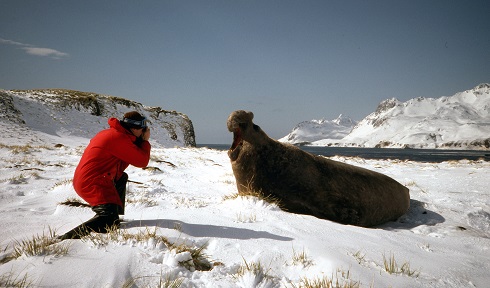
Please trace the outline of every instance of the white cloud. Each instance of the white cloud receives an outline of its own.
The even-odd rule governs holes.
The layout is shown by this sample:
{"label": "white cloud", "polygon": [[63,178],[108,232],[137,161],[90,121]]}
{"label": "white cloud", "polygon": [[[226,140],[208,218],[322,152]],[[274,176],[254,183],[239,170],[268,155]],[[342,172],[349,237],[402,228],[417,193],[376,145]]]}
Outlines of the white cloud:
{"label": "white cloud", "polygon": [[22,46],[21,49],[25,51],[27,54],[44,57],[50,57],[54,59],[59,59],[70,56],[69,55],[69,54],[54,49],[48,48],[35,47],[29,44],[22,43],[6,39],[0,38],[0,44],[5,44],[9,45]]}
{"label": "white cloud", "polygon": [[67,55],[69,54],[52,49],[48,48],[30,47],[23,47],[22,49],[26,51],[29,54],[37,56],[50,56],[53,58],[58,59],[69,56]]}
{"label": "white cloud", "polygon": [[3,44],[17,45],[20,46],[25,46],[27,45],[19,42],[16,42],[14,41],[1,38],[0,39],[0,43]]}

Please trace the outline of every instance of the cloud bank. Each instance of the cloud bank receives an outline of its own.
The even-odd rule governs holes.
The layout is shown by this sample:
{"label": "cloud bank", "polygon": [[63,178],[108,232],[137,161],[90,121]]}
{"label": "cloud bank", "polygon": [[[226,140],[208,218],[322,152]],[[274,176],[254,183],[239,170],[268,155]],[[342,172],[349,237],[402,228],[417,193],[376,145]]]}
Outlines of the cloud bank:
{"label": "cloud bank", "polygon": [[32,45],[18,42],[6,39],[0,38],[0,44],[4,44],[18,46],[28,54],[36,56],[47,57],[49,57],[55,59],[60,59],[68,57],[70,55],[67,53],[61,52],[57,50],[49,48],[35,47]]}

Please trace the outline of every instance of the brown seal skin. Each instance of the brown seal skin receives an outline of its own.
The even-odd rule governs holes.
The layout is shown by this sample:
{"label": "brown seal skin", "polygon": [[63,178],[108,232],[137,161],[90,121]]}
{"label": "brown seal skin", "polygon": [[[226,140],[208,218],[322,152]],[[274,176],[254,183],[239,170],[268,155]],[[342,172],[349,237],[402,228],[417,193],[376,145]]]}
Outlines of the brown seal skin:
{"label": "brown seal skin", "polygon": [[287,145],[272,139],[256,125],[252,121],[254,113],[240,110],[231,113],[227,121],[228,130],[233,133],[233,144],[228,152],[239,193],[249,190],[260,192],[267,196],[272,196],[279,199],[281,208],[289,212],[301,214],[307,214],[341,223],[367,227],[378,225],[386,222],[395,220],[407,212],[410,204],[409,190],[393,179],[385,175],[366,169],[335,161],[308,153],[292,145]]}

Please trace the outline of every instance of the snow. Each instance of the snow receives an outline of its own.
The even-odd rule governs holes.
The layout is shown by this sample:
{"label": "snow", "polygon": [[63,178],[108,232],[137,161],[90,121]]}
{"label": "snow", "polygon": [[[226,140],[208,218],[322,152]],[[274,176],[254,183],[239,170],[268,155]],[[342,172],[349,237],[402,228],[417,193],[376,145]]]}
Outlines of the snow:
{"label": "snow", "polygon": [[[170,249],[156,237],[141,240],[101,237],[99,242],[88,240],[64,240],[69,249],[66,255],[23,255],[10,261],[6,258],[21,241],[45,234],[50,228],[60,235],[93,216],[91,209],[59,205],[62,201],[77,197],[71,183],[74,170],[89,139],[38,127],[34,130],[24,126],[20,132],[13,126],[0,122],[0,130],[3,136],[0,140],[0,224],[0,279],[27,277],[34,287],[129,287],[159,287],[162,282],[180,279],[183,287],[300,287],[306,279],[310,282],[327,277],[335,282],[357,284],[361,287],[488,287],[490,280],[490,199],[489,183],[490,162],[465,160],[434,163],[392,160],[367,160],[360,158],[336,157],[332,159],[377,171],[392,177],[409,188],[411,195],[411,210],[397,221],[373,228],[366,228],[344,225],[306,215],[297,215],[280,210],[277,206],[252,197],[236,197],[236,184],[226,152],[205,148],[166,147],[154,142],[149,166],[154,169],[141,169],[130,166],[126,171],[130,179],[125,221],[120,231],[133,235],[152,232],[172,243],[198,248],[203,246],[206,257],[214,265],[210,271],[202,271],[189,264],[189,252]],[[408,273],[388,273],[384,266],[390,259],[394,259],[398,268],[409,266]],[[65,132],[75,129],[69,122],[63,128]]]}
{"label": "snow", "polygon": [[[91,138],[99,131],[107,127],[107,120],[111,117],[119,118],[127,112],[136,110],[148,118],[152,128],[152,137],[154,142],[170,147],[191,145],[195,146],[194,133],[192,123],[185,114],[166,110],[159,107],[149,107],[136,102],[117,97],[92,93],[61,89],[43,89],[39,90],[14,91],[10,90],[0,90],[0,118],[4,124],[17,124],[23,133],[29,134],[33,131],[42,132],[31,136],[33,143],[40,137],[45,138],[43,134],[56,135],[61,137],[70,136],[74,138]],[[30,130],[24,130],[26,125]]]}
{"label": "snow", "polygon": [[297,124],[289,134],[278,140],[278,141],[293,144],[300,144],[313,142],[319,140],[335,141],[335,139],[341,139],[348,135],[349,133],[357,123],[351,120],[351,118],[341,114],[335,120],[325,120],[327,119],[304,121],[298,124]]}
{"label": "snow", "polygon": [[341,142],[346,143],[355,143],[362,146],[371,147],[378,145],[389,147],[431,148],[484,149],[482,143],[487,140],[490,133],[490,115],[487,110],[490,105],[490,85],[482,84],[472,89],[457,93],[451,97],[429,98],[418,97],[402,103],[398,102],[392,108],[374,112],[362,120]]}
{"label": "snow", "polygon": [[292,144],[306,144],[316,146],[336,146],[361,147],[422,148],[471,149],[488,150],[490,130],[490,84],[481,84],[474,88],[449,97],[431,98],[417,97],[402,103],[395,98],[385,100],[380,103],[376,111],[367,116],[355,125],[314,125],[318,120],[305,121],[300,123],[286,136],[278,140]]}

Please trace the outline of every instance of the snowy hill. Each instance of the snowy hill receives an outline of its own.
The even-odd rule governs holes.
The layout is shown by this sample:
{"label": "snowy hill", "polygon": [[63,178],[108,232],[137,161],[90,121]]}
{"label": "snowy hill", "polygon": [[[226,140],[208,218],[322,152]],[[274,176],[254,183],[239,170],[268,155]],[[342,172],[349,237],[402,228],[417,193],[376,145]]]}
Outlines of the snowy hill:
{"label": "snowy hill", "polygon": [[[60,99],[30,92],[3,92],[0,96],[0,160],[0,287],[159,287],[206,288],[383,287],[487,287],[490,282],[490,193],[488,186],[490,162],[465,160],[437,163],[336,157],[332,159],[377,171],[390,176],[410,189],[411,209],[397,221],[371,228],[344,225],[306,215],[284,212],[276,205],[253,196],[239,196],[227,152],[202,148],[153,145],[149,166],[142,169],[130,166],[126,171],[129,176],[126,211],[121,229],[108,234],[93,234],[81,240],[68,240],[53,244],[52,233],[60,235],[92,217],[94,213],[89,208],[61,205],[65,201],[80,200],[73,189],[72,177],[85,146],[96,129],[105,125],[104,117],[94,115],[126,110],[126,105],[103,99],[92,105],[60,103]],[[150,139],[150,142],[161,141],[171,141],[166,138]]]}
{"label": "snowy hill", "polygon": [[362,120],[342,142],[347,144],[354,143],[361,146],[372,147],[398,147],[421,148],[465,148],[469,149],[490,148],[490,84],[482,84],[472,89],[458,93],[450,97],[430,98],[415,98],[403,103],[394,99],[386,100],[379,105],[377,110]]}
{"label": "snowy hill", "polygon": [[[136,110],[146,116],[150,121],[152,139],[157,143],[168,147],[179,146],[195,146],[195,135],[191,120],[184,114],[177,112],[164,110],[159,107],[149,107],[133,101],[117,97],[92,93],[60,89],[47,89],[43,90],[10,91],[0,90],[0,125],[7,127],[16,127],[15,130],[31,136],[32,143],[39,141],[39,137],[50,138],[54,141],[60,141],[56,138],[70,136],[84,138],[91,138],[99,131],[108,127],[107,121],[109,117],[115,117],[120,119],[125,112]],[[36,131],[44,133],[33,133]],[[18,136],[14,134],[14,138]]]}
{"label": "snowy hill", "polygon": [[[361,121],[353,128],[351,132],[342,139],[323,139],[312,143],[312,145],[325,146],[381,147],[404,148],[440,148],[463,149],[490,149],[490,84],[481,84],[474,88],[449,97],[431,98],[415,98],[405,102],[401,102],[394,98],[386,100],[380,103],[376,110]],[[309,131],[313,135],[319,134],[314,131]],[[302,137],[307,138],[307,134]]]}
{"label": "snowy hill", "polygon": [[305,121],[300,123],[287,135],[278,141],[294,144],[308,144],[315,141],[324,139],[335,140],[341,139],[348,135],[349,133],[357,123],[350,118],[346,117],[341,114],[335,120],[324,120],[326,119]]}

